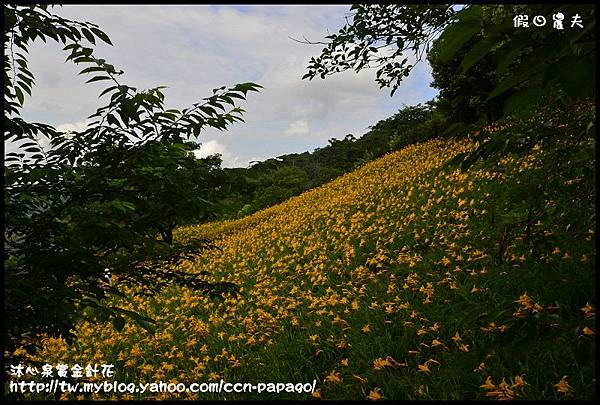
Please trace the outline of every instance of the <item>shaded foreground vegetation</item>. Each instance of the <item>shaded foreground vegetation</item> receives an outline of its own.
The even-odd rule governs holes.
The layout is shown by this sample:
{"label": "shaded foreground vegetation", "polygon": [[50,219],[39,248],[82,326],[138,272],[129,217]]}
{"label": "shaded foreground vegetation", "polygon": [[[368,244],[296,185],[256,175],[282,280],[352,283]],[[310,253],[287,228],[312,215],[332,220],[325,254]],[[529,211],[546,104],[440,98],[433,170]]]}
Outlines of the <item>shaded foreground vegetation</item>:
{"label": "shaded foreground vegetation", "polygon": [[[584,127],[596,115],[592,104],[583,102],[565,111],[540,114],[526,120],[534,145],[524,153],[516,151],[494,160],[476,161],[465,171],[449,163],[457,155],[478,149],[472,137],[416,143],[369,163],[322,186],[242,219],[178,228],[173,235],[178,242],[208,236],[220,249],[202,253],[184,264],[189,271],[209,270],[210,280],[238,283],[241,294],[214,300],[186,288],[171,286],[158,296],[143,298],[126,288],[127,299],[114,299],[117,305],[143,313],[157,321],[157,331],[153,336],[135,324],[126,324],[122,334],[106,324],[79,323],[76,342],[69,347],[63,339],[48,338],[33,359],[51,363],[115,363],[117,380],[135,382],[178,381],[307,382],[317,378],[317,396],[326,399],[386,398],[393,399],[554,399],[595,397],[595,290],[594,135]],[[511,126],[509,122],[481,128],[485,136],[500,137]],[[269,398],[272,394],[253,394],[221,394],[220,398]],[[176,394],[149,394],[143,398],[174,398]],[[282,393],[276,397],[296,399],[300,396]],[[181,398],[211,398],[210,393]],[[118,393],[119,398],[137,398]]]}

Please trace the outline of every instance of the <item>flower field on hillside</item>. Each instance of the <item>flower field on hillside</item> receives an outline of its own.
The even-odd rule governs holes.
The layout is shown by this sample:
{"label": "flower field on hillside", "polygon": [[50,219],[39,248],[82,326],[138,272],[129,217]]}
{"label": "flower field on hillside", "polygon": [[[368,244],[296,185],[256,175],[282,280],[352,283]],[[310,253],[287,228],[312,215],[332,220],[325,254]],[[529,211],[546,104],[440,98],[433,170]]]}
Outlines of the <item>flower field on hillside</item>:
{"label": "flower field on hillside", "polygon": [[[109,324],[82,323],[77,331],[78,339],[71,347],[60,339],[45,339],[44,348],[34,357],[50,364],[114,363],[116,380],[124,382],[201,382],[225,380],[231,382],[318,382],[314,394],[109,394],[63,394],[63,399],[168,399],[242,398],[337,399],[534,399],[592,398],[595,394],[595,277],[594,228],[584,221],[570,220],[593,210],[593,206],[579,206],[569,201],[570,190],[590,185],[574,171],[567,171],[560,190],[549,190],[542,204],[553,212],[526,223],[520,218],[520,199],[504,199],[506,190],[514,190],[542,169],[543,147],[522,158],[508,157],[495,166],[475,165],[466,171],[444,165],[451,157],[476,147],[470,140],[433,140],[389,154],[331,182],[243,219],[177,229],[176,240],[201,236],[211,238],[220,249],[207,251],[186,265],[192,270],[208,270],[213,280],[233,282],[240,286],[240,295],[213,299],[175,285],[157,296],[118,302],[124,307],[141,312],[159,322],[154,335],[129,322],[120,334]],[[581,148],[593,151],[593,142]]]}

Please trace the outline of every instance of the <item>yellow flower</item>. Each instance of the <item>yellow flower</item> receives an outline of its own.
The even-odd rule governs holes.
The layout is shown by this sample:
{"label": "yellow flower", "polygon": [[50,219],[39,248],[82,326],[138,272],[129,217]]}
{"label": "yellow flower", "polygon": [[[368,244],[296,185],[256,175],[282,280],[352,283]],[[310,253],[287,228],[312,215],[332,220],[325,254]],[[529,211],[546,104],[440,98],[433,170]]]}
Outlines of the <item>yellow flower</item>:
{"label": "yellow flower", "polygon": [[13,354],[15,357],[26,356],[28,355],[28,352],[23,347],[19,347],[14,350]]}
{"label": "yellow flower", "polygon": [[524,380],[522,376],[517,376],[519,375],[515,376],[513,380],[513,385],[510,387],[516,389],[520,388],[521,389],[526,385],[528,385]]}
{"label": "yellow flower", "polygon": [[[502,381],[497,387],[491,388],[485,388],[493,391],[486,392],[486,396],[496,397],[498,400],[513,399],[516,394],[508,384],[503,377]],[[487,379],[486,382],[487,384]]]}
{"label": "yellow flower", "polygon": [[586,326],[582,331],[584,335],[589,336],[594,336],[595,334],[595,332],[590,328]]}
{"label": "yellow flower", "polygon": [[375,370],[379,370],[385,367],[390,366],[392,365],[388,359],[386,359],[378,358],[373,361],[373,367]]}
{"label": "yellow flower", "polygon": [[380,400],[384,398],[384,397],[380,388],[377,387],[375,388],[369,392],[369,394],[367,397],[367,399],[372,400]]}
{"label": "yellow flower", "polygon": [[340,362],[343,366],[348,367],[349,363],[349,360],[346,358],[342,359]]}
{"label": "yellow flower", "polygon": [[566,393],[570,392],[571,388],[567,381],[567,376],[563,376],[560,381],[556,384],[554,385],[555,389],[558,393],[566,394]]}
{"label": "yellow flower", "polygon": [[343,380],[340,373],[335,371],[332,371],[325,379],[325,381],[333,383],[339,383],[343,381]]}
{"label": "yellow flower", "polygon": [[365,324],[362,328],[361,331],[365,333],[369,333],[371,330],[370,331],[370,326],[369,324]]}
{"label": "yellow flower", "polygon": [[429,368],[429,364],[431,363],[440,364],[439,362],[433,359],[428,359],[424,364],[420,365],[418,365],[418,371],[420,372],[427,373],[431,371]]}
{"label": "yellow flower", "polygon": [[134,357],[137,357],[142,355],[142,351],[140,350],[139,346],[135,345],[136,346],[133,346],[131,350],[130,355]]}
{"label": "yellow flower", "polygon": [[595,312],[594,307],[589,304],[589,301],[582,309],[581,307],[581,311],[584,312],[584,317],[587,318],[592,318],[595,316]]}
{"label": "yellow flower", "polygon": [[[485,389],[487,390],[491,390],[496,389],[496,385],[494,384],[491,376],[488,376],[484,384],[480,385],[480,387]],[[481,365],[480,366],[481,368]]]}
{"label": "yellow flower", "polygon": [[432,370],[430,370],[427,362],[423,363],[425,364],[419,365],[418,366],[418,371],[420,372],[427,373],[428,373]]}
{"label": "yellow flower", "polygon": [[148,374],[152,372],[154,368],[151,364],[146,364],[142,366],[141,369],[144,374]]}
{"label": "yellow flower", "polygon": [[442,345],[444,344],[439,340],[436,338],[434,340],[433,338],[431,345],[434,347],[436,347]]}
{"label": "yellow flower", "polygon": [[320,389],[316,389],[315,391],[311,393],[311,396],[315,398],[321,398],[321,396]]}
{"label": "yellow flower", "polygon": [[515,303],[517,303],[527,308],[531,307],[533,305],[533,301],[532,300],[527,294],[527,292],[526,292],[519,297],[519,300],[515,301]]}

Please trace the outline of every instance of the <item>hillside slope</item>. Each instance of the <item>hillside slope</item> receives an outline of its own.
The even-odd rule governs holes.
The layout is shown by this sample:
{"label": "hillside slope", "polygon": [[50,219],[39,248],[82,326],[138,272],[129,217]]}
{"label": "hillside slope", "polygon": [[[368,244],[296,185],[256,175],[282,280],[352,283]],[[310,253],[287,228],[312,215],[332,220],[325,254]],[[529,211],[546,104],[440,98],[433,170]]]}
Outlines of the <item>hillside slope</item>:
{"label": "hillside slope", "polygon": [[[114,363],[118,382],[176,381],[185,383],[225,380],[231,382],[311,382],[316,378],[318,390],[313,396],[329,399],[370,399],[545,398],[592,398],[594,394],[595,308],[593,224],[583,221],[568,222],[594,211],[593,202],[580,199],[574,204],[572,191],[593,187],[593,179],[582,178],[573,169],[560,179],[562,189],[549,189],[543,200],[549,214],[522,222],[520,201],[506,193],[534,180],[547,153],[539,148],[525,158],[506,158],[496,166],[477,164],[465,172],[444,165],[451,157],[476,146],[468,140],[433,140],[391,153],[329,183],[243,219],[178,229],[175,238],[211,237],[221,249],[203,253],[189,268],[211,271],[213,279],[239,283],[242,295],[221,300],[210,299],[190,290],[174,287],[153,298],[135,298],[119,304],[144,312],[159,322],[155,336],[128,322],[121,334],[108,325],[81,324],[78,342],[70,347],[58,339],[48,339],[38,358],[50,363]],[[115,394],[112,398],[309,398],[311,394],[148,394]],[[580,147],[593,155],[593,141]]]}

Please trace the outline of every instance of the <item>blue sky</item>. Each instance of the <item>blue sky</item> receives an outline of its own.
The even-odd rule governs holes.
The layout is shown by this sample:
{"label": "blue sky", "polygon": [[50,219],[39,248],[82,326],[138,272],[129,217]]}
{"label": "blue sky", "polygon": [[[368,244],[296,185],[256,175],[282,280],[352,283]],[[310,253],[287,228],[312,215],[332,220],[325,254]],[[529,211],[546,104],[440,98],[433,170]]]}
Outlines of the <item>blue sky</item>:
{"label": "blue sky", "polygon": [[[53,8],[55,13],[68,18],[96,23],[110,36],[114,46],[102,45],[97,47],[96,54],[125,71],[123,82],[141,89],[161,85],[170,86],[165,91],[167,108],[183,108],[211,94],[213,88],[252,80],[265,87],[260,93],[251,93],[244,105],[246,123],[237,123],[226,132],[207,129],[198,140],[203,143],[199,155],[217,152],[222,154],[225,167],[245,167],[249,162],[288,153],[299,153],[326,145],[329,138],[342,138],[349,133],[359,136],[366,132],[369,126],[391,115],[405,104],[416,104],[433,98],[437,91],[429,87],[431,80],[429,65],[424,61],[419,63],[394,96],[389,97],[389,89],[380,89],[374,81],[375,71],[345,72],[325,79],[301,80],[310,57],[318,55],[322,47],[299,44],[288,37],[320,41],[330,32],[335,32],[343,25],[350,6],[224,6],[182,5],[130,6],[67,5]],[[84,84],[86,77],[77,75],[78,68],[64,61],[66,55],[58,44],[39,42],[30,48],[30,64],[37,83],[32,98],[26,99],[23,115],[25,119],[50,123],[61,129],[82,129],[87,118],[102,102],[96,97],[103,88],[102,84]]]}

